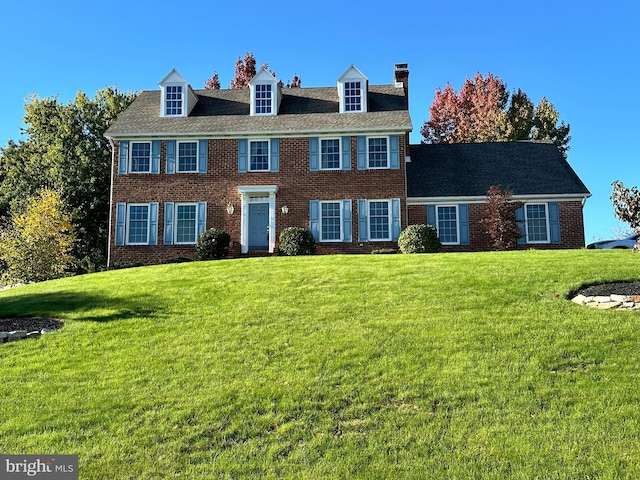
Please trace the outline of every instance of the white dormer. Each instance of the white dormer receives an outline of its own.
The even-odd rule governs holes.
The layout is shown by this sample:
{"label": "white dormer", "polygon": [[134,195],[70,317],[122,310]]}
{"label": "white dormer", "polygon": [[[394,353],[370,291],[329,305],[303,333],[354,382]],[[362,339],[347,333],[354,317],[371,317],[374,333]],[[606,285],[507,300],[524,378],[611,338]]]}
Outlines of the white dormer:
{"label": "white dormer", "polygon": [[264,68],[263,68],[250,80],[249,85],[251,100],[250,115],[254,116],[261,115],[277,115],[278,108],[281,100],[280,90],[277,82],[273,75]]}
{"label": "white dormer", "polygon": [[160,81],[161,93],[160,117],[187,117],[197,102],[198,98],[187,81],[178,73],[175,68]]}
{"label": "white dormer", "polygon": [[354,66],[352,64],[342,75],[337,82],[338,93],[340,104],[339,109],[340,113],[367,112],[367,100],[368,80],[361,71]]}

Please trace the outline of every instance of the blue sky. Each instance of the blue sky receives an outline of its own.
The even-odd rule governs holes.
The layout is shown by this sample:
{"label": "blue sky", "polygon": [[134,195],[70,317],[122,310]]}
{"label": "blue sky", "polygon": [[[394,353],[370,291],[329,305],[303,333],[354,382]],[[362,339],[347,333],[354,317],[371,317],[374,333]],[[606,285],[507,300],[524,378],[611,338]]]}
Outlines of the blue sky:
{"label": "blue sky", "polygon": [[412,143],[421,141],[420,128],[426,120],[435,89],[448,81],[457,89],[478,71],[499,76],[511,91],[521,87],[536,104],[545,95],[555,106],[563,120],[571,125],[569,162],[593,194],[584,207],[587,243],[598,237],[608,238],[621,228],[610,203],[611,183],[617,179],[629,186],[640,185],[640,144],[637,119],[640,108],[640,35],[640,4],[637,0],[581,1],[544,0],[533,2],[460,0],[449,6],[443,1],[374,1],[272,2],[246,0],[239,2],[112,1],[108,2],[25,0],[4,5],[0,43],[5,56],[0,71],[0,147],[20,138],[25,98],[34,93],[42,97],[58,96],[63,103],[72,100],[79,89],[91,96],[99,89],[114,85],[125,91],[152,89],[174,67],[197,89],[217,70],[223,87],[229,87],[236,58],[251,50],[259,63],[266,62],[285,83],[297,72],[304,86],[330,86],[353,63],[375,84],[391,83],[394,63],[408,63],[410,72],[410,111],[413,123]]}

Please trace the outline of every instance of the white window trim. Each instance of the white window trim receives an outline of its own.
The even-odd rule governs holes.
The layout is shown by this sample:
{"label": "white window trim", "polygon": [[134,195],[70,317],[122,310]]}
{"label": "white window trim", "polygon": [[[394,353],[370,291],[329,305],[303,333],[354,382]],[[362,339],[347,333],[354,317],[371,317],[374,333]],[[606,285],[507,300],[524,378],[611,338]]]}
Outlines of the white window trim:
{"label": "white window trim", "polygon": [[[343,104],[343,113],[361,113],[366,111],[365,100],[365,87],[363,79],[348,78],[343,80],[342,86]],[[347,97],[346,93],[347,87],[347,83],[360,83],[360,96],[359,94],[360,102],[360,110],[347,110]],[[355,96],[352,97],[355,98]]]}
{"label": "white window trim", "polygon": [[[254,138],[252,139],[248,139],[247,154],[247,172],[271,172],[271,140],[268,138]],[[254,142],[264,142],[267,141],[267,169],[251,169],[252,164],[251,145]]]}
{"label": "white window trim", "polygon": [[460,245],[460,220],[459,209],[457,204],[445,204],[441,205],[436,205],[436,227],[439,239],[440,235],[439,214],[438,209],[443,207],[447,208],[454,207],[456,215],[456,234],[457,242],[445,242],[441,240],[443,245]]}
{"label": "white window trim", "polygon": [[[546,202],[531,202],[529,203],[525,203],[523,207],[524,209],[524,216],[525,220],[524,224],[526,240],[527,244],[551,244],[550,235],[549,210],[549,204]],[[527,213],[527,206],[533,206],[536,205],[545,205],[545,213],[546,235],[547,239],[546,241],[540,240],[530,240],[529,237],[528,225],[529,221]]]}
{"label": "white window trim", "polygon": [[[188,89],[186,84],[178,82],[170,82],[162,85],[162,89],[161,110],[163,117],[182,117],[186,116],[186,103],[187,91]],[[181,104],[182,102],[181,110],[182,114],[167,114],[167,103],[166,99],[167,91],[167,87],[175,87],[177,86],[182,87],[182,95]]]}
{"label": "white window trim", "polygon": [[[392,237],[392,203],[391,199],[367,199],[367,205],[366,203],[367,212],[366,210],[367,218],[367,235],[368,241],[374,242],[378,242],[391,241]],[[371,223],[370,204],[373,202],[384,202],[388,204],[388,228],[389,236],[383,239],[379,238],[373,239],[371,235]]]}
{"label": "white window trim", "polygon": [[[366,136],[366,151],[367,159],[366,157],[367,165],[367,170],[390,170],[390,137],[388,136],[381,135],[379,136]],[[387,150],[386,155],[387,153],[387,165],[382,167],[370,167],[370,148],[369,139],[379,139],[381,138],[386,139]]]}
{"label": "white window trim", "polygon": [[[259,82],[261,83],[256,83],[252,91],[253,96],[252,101],[254,108],[254,116],[273,116],[275,109],[275,96],[276,94],[273,82]],[[257,96],[257,87],[264,85],[270,85],[271,87],[270,93],[271,93],[270,103],[271,111],[269,112],[258,112]]]}
{"label": "white window trim", "polygon": [[[333,136],[327,136],[325,137],[319,137],[318,141],[319,143],[318,147],[319,153],[318,151],[319,159],[319,171],[337,171],[342,170],[342,138]],[[338,159],[339,159],[337,168],[322,168],[322,140],[338,140]]]}
{"label": "white window trim", "polygon": [[[150,225],[151,221],[150,216],[150,203],[127,203],[126,206],[125,233],[125,245],[149,245],[150,229]],[[130,225],[131,221],[130,215],[130,211],[131,207],[143,207],[143,206],[147,208],[147,225],[146,242],[129,242]]]}
{"label": "white window trim", "polygon": [[[200,151],[199,144],[200,142],[196,140],[176,140],[175,155],[175,173],[182,173],[186,174],[193,173],[199,173],[199,157]],[[180,170],[180,163],[179,148],[180,144],[184,144],[185,143],[196,143],[196,155],[195,170]]]}
{"label": "white window trim", "polygon": [[[174,213],[173,224],[174,236],[173,241],[175,245],[193,245],[197,243],[198,219],[198,202],[176,202],[174,205]],[[196,215],[194,227],[194,241],[184,242],[178,241],[178,206],[195,206],[195,211]]]}
{"label": "white window trim", "polygon": [[[332,243],[336,243],[343,242],[344,237],[343,224],[343,213],[342,200],[326,200],[324,201],[319,201],[319,230],[320,242]],[[323,218],[322,213],[322,204],[334,204],[337,203],[339,207],[340,217],[340,224],[339,222],[340,230],[340,235],[338,239],[325,239],[323,236],[322,222]]]}
{"label": "white window trim", "polygon": [[[152,142],[149,140],[142,140],[138,141],[130,141],[128,150],[127,169],[127,173],[132,174],[147,174],[151,172],[152,166],[152,158],[153,154],[152,149]],[[133,171],[132,165],[133,157],[133,144],[142,144],[149,144],[149,166],[148,170],[144,171]]]}

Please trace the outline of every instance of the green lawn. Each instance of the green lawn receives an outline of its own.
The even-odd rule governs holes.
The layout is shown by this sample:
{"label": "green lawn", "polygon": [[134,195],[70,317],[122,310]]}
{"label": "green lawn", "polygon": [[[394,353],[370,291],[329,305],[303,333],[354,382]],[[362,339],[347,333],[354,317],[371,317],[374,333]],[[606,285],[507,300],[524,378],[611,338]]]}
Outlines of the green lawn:
{"label": "green lawn", "polygon": [[591,479],[640,478],[640,312],[599,311],[569,303],[564,294],[584,284],[618,280],[640,280],[640,256],[627,251],[579,251],[462,254],[278,257],[167,265],[107,272],[30,285],[0,293],[0,316],[49,316],[66,319],[66,327],[40,339],[0,345],[0,454],[79,454],[81,479],[332,478],[440,478]]}

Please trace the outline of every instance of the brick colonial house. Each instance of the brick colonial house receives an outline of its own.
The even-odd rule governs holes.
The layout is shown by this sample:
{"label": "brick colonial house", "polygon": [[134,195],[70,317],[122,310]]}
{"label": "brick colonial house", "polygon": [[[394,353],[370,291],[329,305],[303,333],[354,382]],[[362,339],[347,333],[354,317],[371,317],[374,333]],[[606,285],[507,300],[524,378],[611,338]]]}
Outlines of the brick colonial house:
{"label": "brick colonial house", "polygon": [[225,229],[231,236],[231,255],[278,252],[278,234],[288,226],[304,226],[313,232],[319,253],[368,253],[375,249],[395,248],[401,229],[412,223],[431,223],[438,227],[441,238],[448,249],[479,250],[488,248],[488,239],[477,223],[480,205],[490,185],[498,183],[512,188],[517,197],[527,201],[522,218],[529,232],[524,241],[531,246],[571,248],[584,247],[582,204],[590,194],[554,146],[524,142],[466,145],[408,146],[412,125],[408,110],[408,65],[396,64],[393,84],[371,86],[365,75],[352,65],[338,79],[335,87],[283,88],[265,68],[258,72],[246,90],[196,90],[174,69],[159,84],[161,90],[143,91],[106,132],[113,149],[109,254],[109,264],[124,262],[159,263],[174,257],[194,257],[196,237],[207,228]]}

